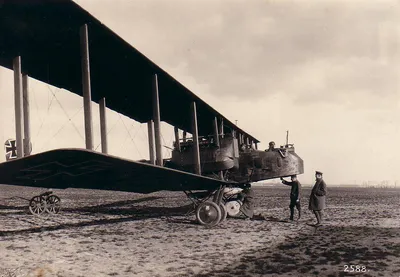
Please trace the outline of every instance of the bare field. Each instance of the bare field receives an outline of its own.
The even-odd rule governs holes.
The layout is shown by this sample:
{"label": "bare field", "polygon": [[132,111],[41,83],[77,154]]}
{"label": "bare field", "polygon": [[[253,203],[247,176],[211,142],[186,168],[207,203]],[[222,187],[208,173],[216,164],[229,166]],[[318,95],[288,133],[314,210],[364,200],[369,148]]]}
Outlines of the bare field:
{"label": "bare field", "polygon": [[132,193],[71,189],[54,191],[62,200],[63,208],[60,214],[37,217],[30,215],[27,207],[29,198],[44,191],[36,188],[0,185],[0,276],[149,276],[340,276],[400,276],[400,189],[328,188],[327,206],[324,224],[318,228],[308,225],[314,222],[314,216],[307,210],[310,188],[303,188],[303,219],[292,224],[286,221],[289,215],[289,189],[285,187],[255,187],[257,210],[265,216],[266,220],[251,220],[229,219],[213,228],[205,228],[194,223],[194,216],[184,216],[190,208],[190,202],[182,192],[161,192],[143,195]]}

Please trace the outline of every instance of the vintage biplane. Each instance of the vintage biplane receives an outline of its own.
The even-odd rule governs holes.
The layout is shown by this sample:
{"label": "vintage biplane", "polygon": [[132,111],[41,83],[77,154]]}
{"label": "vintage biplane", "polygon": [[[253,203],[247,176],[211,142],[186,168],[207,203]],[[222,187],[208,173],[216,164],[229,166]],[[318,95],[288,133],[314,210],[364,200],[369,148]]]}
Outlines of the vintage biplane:
{"label": "vintage biplane", "polygon": [[[303,173],[303,161],[289,144],[270,151],[257,150],[258,140],[227,119],[82,8],[71,0],[0,0],[0,65],[14,71],[14,80],[17,158],[0,164],[0,183],[45,188],[82,188],[147,193],[165,190],[185,192],[196,205],[196,218],[202,225],[213,226],[226,217],[223,192],[226,187],[236,187],[256,181]],[[30,133],[28,76],[79,95],[83,97],[86,149],[60,149],[29,155]],[[109,108],[139,122],[148,124],[149,142],[149,161],[134,161],[110,155],[107,150],[106,101]],[[39,214],[45,211],[55,213],[59,210],[60,199],[48,192],[32,198],[29,205],[32,213]],[[171,159],[163,159],[160,129],[161,120],[175,127],[175,141]],[[93,150],[92,118],[91,101],[99,103],[102,153]]]}

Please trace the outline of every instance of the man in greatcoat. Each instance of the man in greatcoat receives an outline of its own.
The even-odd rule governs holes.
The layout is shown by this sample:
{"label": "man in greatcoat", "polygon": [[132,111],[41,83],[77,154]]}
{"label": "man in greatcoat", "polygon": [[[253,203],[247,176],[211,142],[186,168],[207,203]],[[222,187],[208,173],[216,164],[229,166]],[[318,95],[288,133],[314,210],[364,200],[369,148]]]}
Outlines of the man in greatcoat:
{"label": "man in greatcoat", "polygon": [[243,203],[241,207],[240,206],[240,210],[245,217],[250,219],[253,218],[254,212],[254,192],[252,189],[250,184],[246,184],[244,187],[243,191],[239,194],[238,199]]}
{"label": "man in greatcoat", "polygon": [[299,181],[298,180],[296,175],[292,175],[291,178],[291,182],[286,181],[282,178],[280,178],[283,184],[290,186],[291,186],[290,199],[290,206],[289,204],[290,212],[290,220],[294,221],[294,207],[296,207],[298,211],[299,214],[298,219],[302,218],[301,217],[300,195],[301,193],[301,185]]}
{"label": "man in greatcoat", "polygon": [[309,203],[309,209],[312,210],[316,217],[317,221],[316,225],[320,225],[322,220],[322,212],[326,207],[326,202],[325,204],[327,190],[326,185],[322,177],[322,172],[318,171],[317,170],[315,175],[316,179],[316,182],[312,189],[310,196]]}

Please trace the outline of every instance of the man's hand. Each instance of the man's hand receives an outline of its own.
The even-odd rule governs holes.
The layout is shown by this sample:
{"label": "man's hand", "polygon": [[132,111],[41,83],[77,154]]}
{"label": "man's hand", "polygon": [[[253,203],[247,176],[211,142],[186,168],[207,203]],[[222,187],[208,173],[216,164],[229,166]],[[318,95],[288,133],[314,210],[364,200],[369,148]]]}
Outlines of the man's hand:
{"label": "man's hand", "polygon": [[297,198],[296,203],[299,203],[300,201],[300,199],[298,199]]}

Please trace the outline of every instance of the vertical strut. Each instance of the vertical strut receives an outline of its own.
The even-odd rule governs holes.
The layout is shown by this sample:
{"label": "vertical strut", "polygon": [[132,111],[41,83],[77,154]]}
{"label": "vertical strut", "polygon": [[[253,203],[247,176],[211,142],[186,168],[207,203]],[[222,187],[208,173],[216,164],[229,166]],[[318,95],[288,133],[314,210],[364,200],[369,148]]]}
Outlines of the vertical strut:
{"label": "vertical strut", "polygon": [[218,128],[217,118],[215,116],[214,118],[213,125],[214,133],[214,137],[215,145],[218,147],[220,147],[220,143],[219,139]]}
{"label": "vertical strut", "polygon": [[147,124],[148,124],[148,131],[149,149],[149,156],[151,164],[155,165],[155,159],[156,161],[155,154],[155,145],[154,128],[154,123],[151,119]]}
{"label": "vertical strut", "polygon": [[219,133],[222,139],[224,136],[224,123],[222,117],[220,123],[220,128]]}
{"label": "vertical strut", "polygon": [[180,144],[179,135],[179,131],[178,127],[174,127],[175,139],[175,146],[176,150],[180,151],[179,152],[181,151]]}
{"label": "vertical strut", "polygon": [[100,121],[101,141],[102,153],[107,154],[108,152],[107,130],[106,111],[106,102],[105,98],[101,98],[99,103]]}
{"label": "vertical strut", "polygon": [[194,155],[194,171],[195,173],[201,175],[200,158],[199,144],[198,129],[197,120],[196,103],[194,102],[193,101],[191,105],[192,113],[192,126]]}
{"label": "vertical strut", "polygon": [[21,57],[19,56],[14,58],[13,62],[14,78],[14,89],[15,111],[15,115],[16,137],[17,158],[20,158],[24,156],[23,151],[23,122],[22,109],[23,111],[22,104],[22,85],[21,62]]}
{"label": "vertical strut", "polygon": [[24,144],[24,151],[23,149],[24,156],[29,156],[31,152],[31,148],[30,123],[30,115],[29,98],[29,94],[28,77],[25,73],[22,77],[23,91],[23,103],[24,133],[23,146]]}
{"label": "vertical strut", "polygon": [[162,166],[163,164],[162,149],[161,140],[161,136],[160,109],[159,98],[158,79],[157,74],[154,74],[153,79],[153,115],[154,125],[156,153],[156,165]]}
{"label": "vertical strut", "polygon": [[88,27],[86,23],[80,28],[81,50],[82,77],[83,92],[84,112],[85,131],[85,135],[86,149],[93,150],[92,114],[91,103],[91,92],[90,71],[89,50],[88,31]]}

